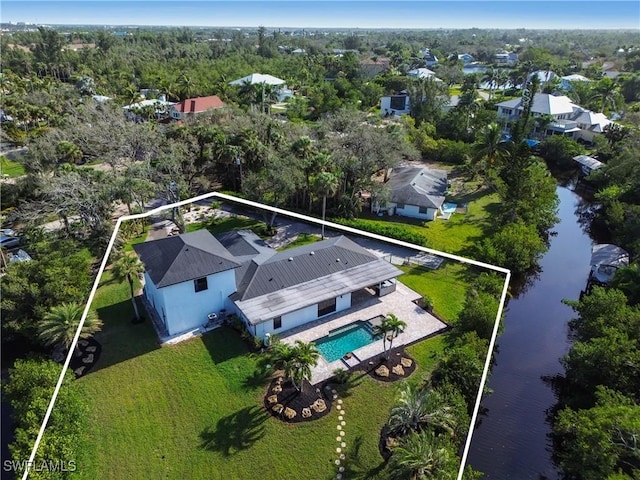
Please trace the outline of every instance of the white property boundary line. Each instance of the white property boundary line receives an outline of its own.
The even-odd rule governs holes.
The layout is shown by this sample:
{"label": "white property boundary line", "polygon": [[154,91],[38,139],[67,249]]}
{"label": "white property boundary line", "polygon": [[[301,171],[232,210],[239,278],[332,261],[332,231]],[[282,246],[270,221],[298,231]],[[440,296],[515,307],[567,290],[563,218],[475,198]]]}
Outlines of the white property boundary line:
{"label": "white property boundary line", "polygon": [[21,480],[27,480],[38,449],[75,349],[94,297],[122,222],[126,220],[145,218],[166,210],[185,205],[210,198],[215,198],[275,213],[307,222],[322,225],[329,228],[354,234],[451,259],[467,264],[481,267],[502,273],[506,275],[494,326],[470,424],[469,433],[466,440],[457,479],[462,480],[468,454],[489,368],[511,276],[510,270],[500,267],[432,249],[353,228],[248,200],[216,192],[212,192],[156,208],[143,213],[123,216],[118,218],[85,307],[48,407]]}

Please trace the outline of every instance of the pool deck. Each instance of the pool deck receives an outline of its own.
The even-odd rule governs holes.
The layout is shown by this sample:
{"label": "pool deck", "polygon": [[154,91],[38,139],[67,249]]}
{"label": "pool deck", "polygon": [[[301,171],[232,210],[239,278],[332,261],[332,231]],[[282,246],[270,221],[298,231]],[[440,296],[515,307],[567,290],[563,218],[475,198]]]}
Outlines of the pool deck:
{"label": "pool deck", "polygon": [[[447,328],[447,325],[412,302],[422,296],[401,283],[397,282],[397,290],[383,297],[371,297],[348,309],[281,334],[281,341],[292,344],[297,340],[310,342],[328,335],[330,331],[361,320],[367,320],[377,316],[392,313],[407,324],[406,329],[393,341],[393,347],[407,345]],[[375,356],[383,352],[383,341],[380,339],[354,351],[354,357],[346,361],[340,359],[329,363],[320,355],[317,366],[313,367],[310,383],[315,385],[333,376],[334,370],[341,368],[346,369]]]}

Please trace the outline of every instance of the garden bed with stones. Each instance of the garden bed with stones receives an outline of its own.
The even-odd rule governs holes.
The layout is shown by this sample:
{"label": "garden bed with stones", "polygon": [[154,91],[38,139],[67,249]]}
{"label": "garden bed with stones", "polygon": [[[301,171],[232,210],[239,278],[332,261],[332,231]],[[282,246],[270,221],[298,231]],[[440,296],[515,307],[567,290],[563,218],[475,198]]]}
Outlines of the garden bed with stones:
{"label": "garden bed with stones", "polygon": [[293,385],[291,381],[285,381],[281,375],[271,380],[264,398],[264,405],[269,414],[287,423],[295,423],[315,420],[325,416],[331,411],[331,400],[323,395],[321,388],[310,385],[306,379],[300,392]]}

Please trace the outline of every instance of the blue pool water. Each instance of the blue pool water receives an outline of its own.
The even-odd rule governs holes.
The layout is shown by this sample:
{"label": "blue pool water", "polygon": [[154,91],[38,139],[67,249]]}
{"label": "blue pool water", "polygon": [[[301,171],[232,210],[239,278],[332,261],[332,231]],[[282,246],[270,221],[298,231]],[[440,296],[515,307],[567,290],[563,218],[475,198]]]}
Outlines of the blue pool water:
{"label": "blue pool water", "polygon": [[371,343],[378,338],[371,333],[371,327],[364,322],[356,322],[356,323],[315,341],[316,346],[322,355],[328,362],[332,362],[341,358],[346,354]]}

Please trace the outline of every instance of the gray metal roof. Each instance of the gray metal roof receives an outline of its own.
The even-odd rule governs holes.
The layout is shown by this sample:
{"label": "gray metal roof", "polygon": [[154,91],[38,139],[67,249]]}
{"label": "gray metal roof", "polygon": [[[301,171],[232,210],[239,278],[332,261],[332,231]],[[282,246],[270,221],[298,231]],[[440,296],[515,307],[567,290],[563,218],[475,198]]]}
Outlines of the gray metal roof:
{"label": "gray metal roof", "polygon": [[399,276],[403,272],[387,261],[377,257],[372,261],[358,265],[282,289],[278,289],[272,292],[259,296],[234,302],[245,316],[251,325],[255,325],[320,302]]}
{"label": "gray metal roof", "polygon": [[232,296],[233,300],[246,300],[281,290],[338,272],[346,271],[356,266],[378,261],[377,257],[344,236],[334,238],[284,251],[279,252],[260,263],[252,260],[253,265],[248,267],[243,278],[238,283],[238,291]]}
{"label": "gray metal roof", "polygon": [[586,155],[579,155],[574,157],[573,156],[573,160],[590,170],[600,169],[603,165],[601,162],[594,158]]}
{"label": "gray metal roof", "polygon": [[591,266],[604,265],[609,265],[617,268],[627,266],[629,265],[629,253],[620,247],[612,244],[597,244],[592,247]]}
{"label": "gray metal roof", "polygon": [[218,240],[205,229],[190,233],[142,243],[134,245],[134,249],[145,266],[146,271],[157,288],[160,288],[239,267],[240,265]]}
{"label": "gray metal roof", "polygon": [[391,194],[391,201],[395,203],[402,203],[421,207],[434,208],[440,208],[445,199],[445,194],[447,187],[447,172],[443,170],[438,170],[419,167],[401,167],[394,169],[390,178],[387,184]]}

